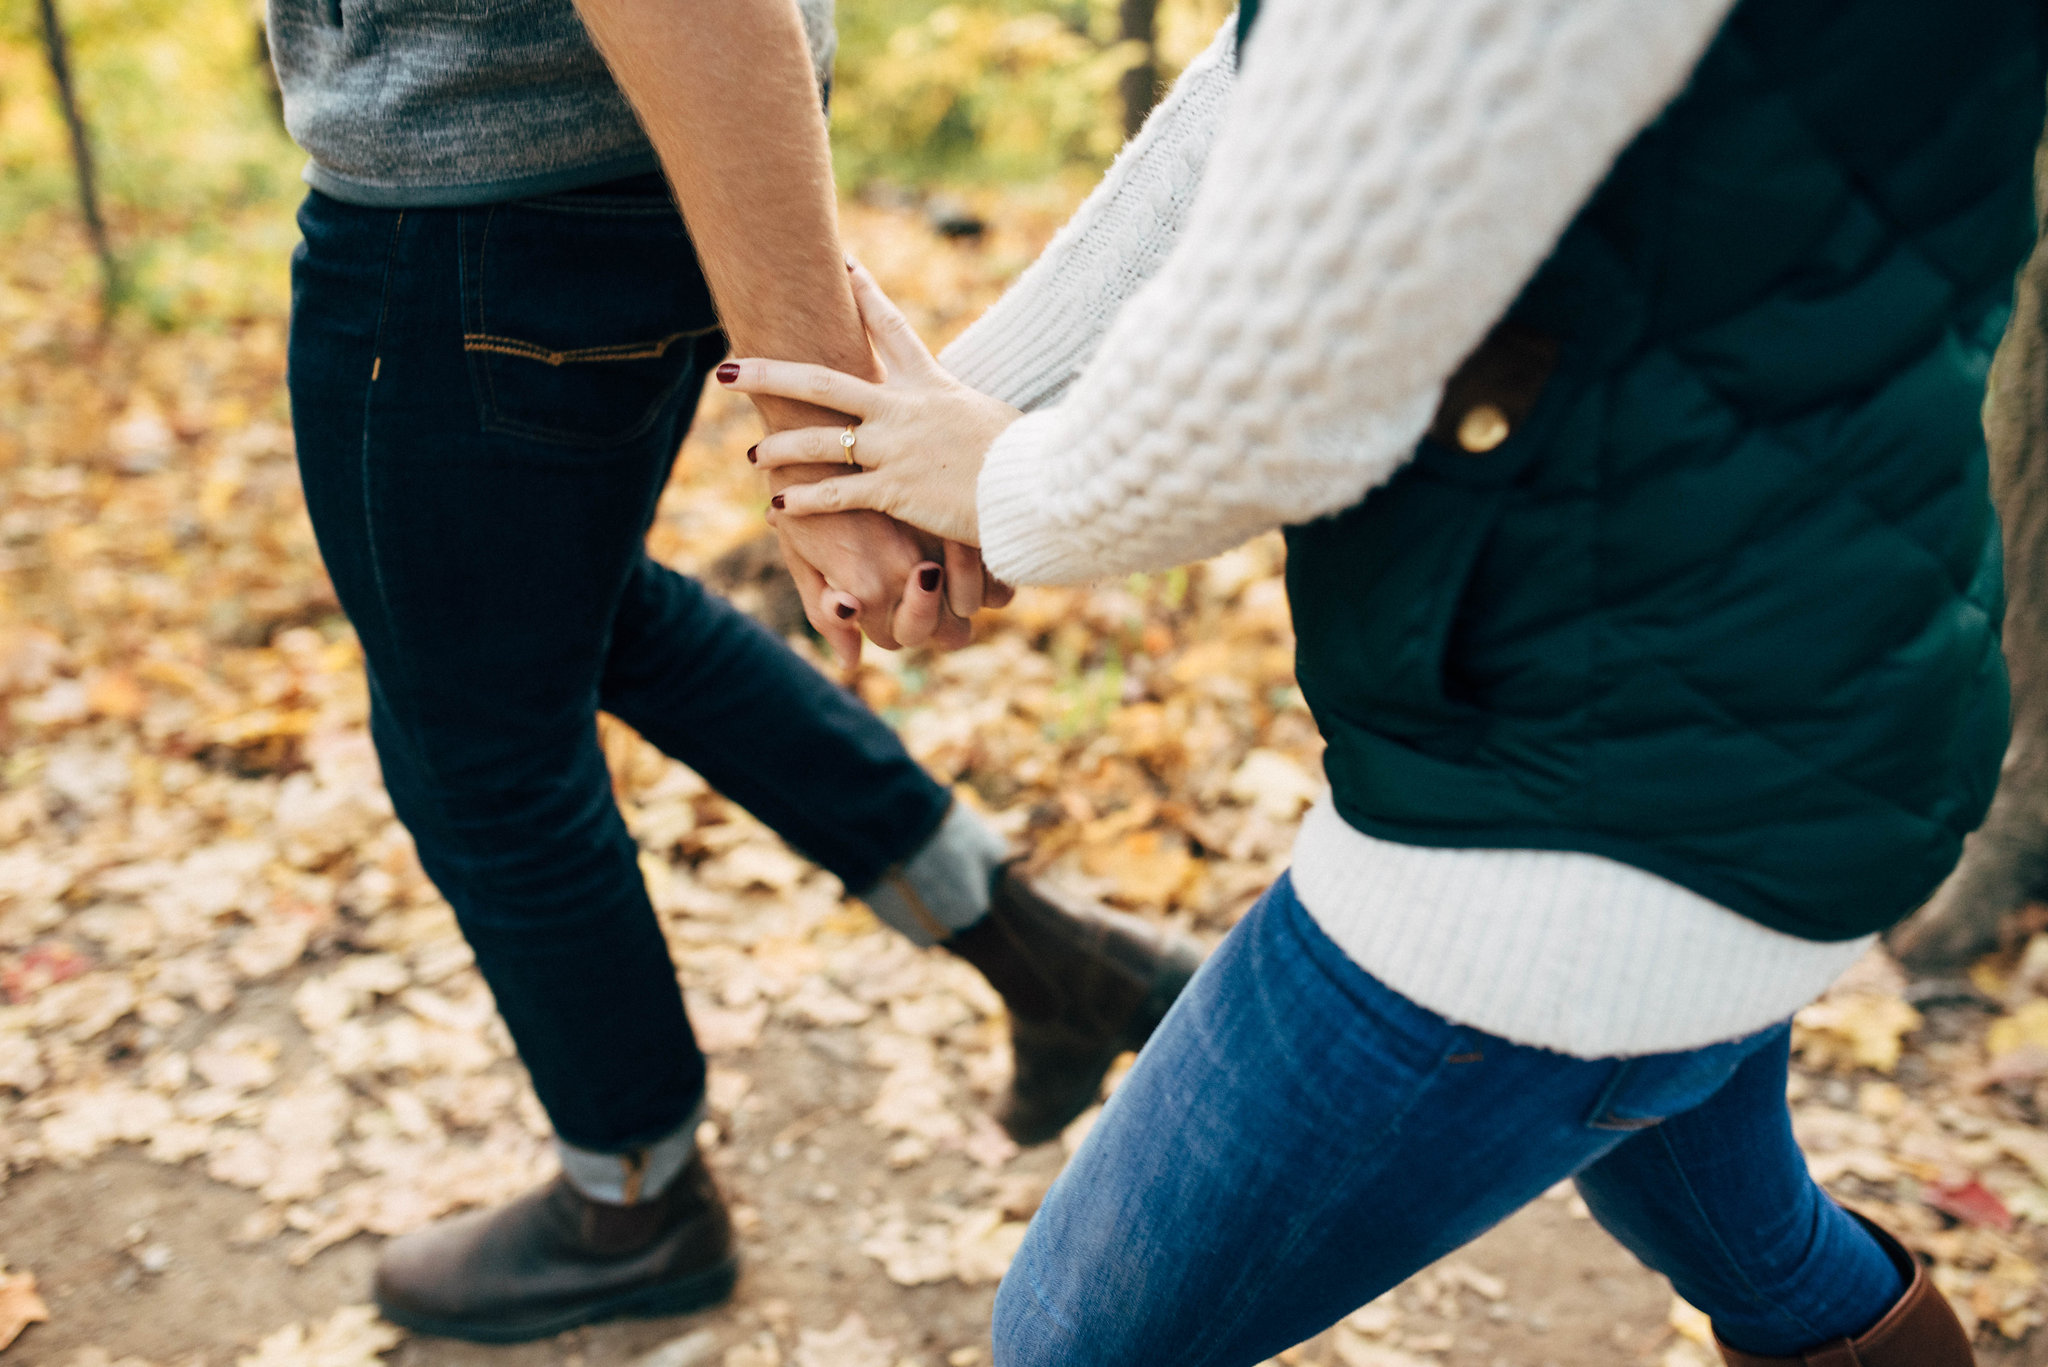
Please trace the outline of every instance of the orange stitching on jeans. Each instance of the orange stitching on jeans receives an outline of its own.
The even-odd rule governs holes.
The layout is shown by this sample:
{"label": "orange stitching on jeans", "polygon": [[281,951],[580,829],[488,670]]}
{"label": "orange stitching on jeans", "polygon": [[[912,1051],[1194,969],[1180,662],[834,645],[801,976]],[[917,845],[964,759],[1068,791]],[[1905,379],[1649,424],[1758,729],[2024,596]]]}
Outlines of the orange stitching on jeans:
{"label": "orange stitching on jeans", "polygon": [[679,341],[705,336],[718,330],[714,327],[673,333],[655,342],[560,350],[553,350],[518,339],[483,333],[464,333],[464,350],[468,352],[492,352],[536,360],[553,367],[571,363],[617,361],[660,358]]}
{"label": "orange stitching on jeans", "polygon": [[942,924],[930,910],[915,887],[906,876],[896,869],[885,875],[885,880],[904,900],[913,918],[926,933],[932,936],[935,942],[945,942],[954,932]]}

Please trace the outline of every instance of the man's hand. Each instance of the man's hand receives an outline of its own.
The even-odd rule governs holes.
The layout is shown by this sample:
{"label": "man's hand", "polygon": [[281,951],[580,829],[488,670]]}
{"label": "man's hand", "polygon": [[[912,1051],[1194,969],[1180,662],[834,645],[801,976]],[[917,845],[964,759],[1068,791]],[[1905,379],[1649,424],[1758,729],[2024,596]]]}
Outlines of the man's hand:
{"label": "man's hand", "polygon": [[[770,515],[811,623],[850,670],[859,659],[862,632],[884,649],[931,644],[941,649],[955,649],[970,640],[972,607],[963,613],[952,609],[952,581],[972,576],[978,590],[981,571],[979,561],[955,567],[939,543],[879,513],[851,512],[835,516],[786,519]],[[810,465],[776,471],[770,485],[777,490],[841,474],[841,467]]]}

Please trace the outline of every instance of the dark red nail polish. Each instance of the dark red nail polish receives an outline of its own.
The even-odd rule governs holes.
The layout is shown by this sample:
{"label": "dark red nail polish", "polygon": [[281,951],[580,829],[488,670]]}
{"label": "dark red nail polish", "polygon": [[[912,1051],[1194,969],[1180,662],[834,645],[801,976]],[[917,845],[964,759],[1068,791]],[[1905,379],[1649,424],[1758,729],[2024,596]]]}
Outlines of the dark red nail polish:
{"label": "dark red nail polish", "polygon": [[758,445],[749,447],[746,453],[746,457],[750,464],[758,463],[757,450],[758,452]]}
{"label": "dark red nail polish", "polygon": [[721,383],[730,384],[734,382],[739,378],[740,368],[737,363],[727,362],[719,365],[716,371],[716,377]]}
{"label": "dark red nail polish", "polygon": [[936,591],[940,586],[942,575],[942,570],[934,565],[920,570],[918,577],[921,588],[928,592]]}
{"label": "dark red nail polish", "polygon": [[777,494],[772,497],[771,502],[772,507],[779,511],[785,508],[785,498],[782,494]]}
{"label": "dark red nail polish", "polygon": [[842,619],[847,619],[856,615],[856,610],[852,605],[842,602],[835,606],[835,614]]}

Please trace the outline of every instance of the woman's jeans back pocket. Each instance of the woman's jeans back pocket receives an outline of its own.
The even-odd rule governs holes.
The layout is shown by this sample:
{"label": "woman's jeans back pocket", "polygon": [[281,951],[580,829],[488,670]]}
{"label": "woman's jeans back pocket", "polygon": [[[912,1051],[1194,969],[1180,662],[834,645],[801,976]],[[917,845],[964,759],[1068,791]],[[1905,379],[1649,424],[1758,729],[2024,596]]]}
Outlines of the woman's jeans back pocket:
{"label": "woman's jeans back pocket", "polygon": [[712,301],[679,216],[664,195],[584,193],[504,204],[464,212],[461,223],[464,276],[464,347],[484,429],[547,444],[595,450],[629,443],[649,432],[684,379],[694,377],[722,345]]}

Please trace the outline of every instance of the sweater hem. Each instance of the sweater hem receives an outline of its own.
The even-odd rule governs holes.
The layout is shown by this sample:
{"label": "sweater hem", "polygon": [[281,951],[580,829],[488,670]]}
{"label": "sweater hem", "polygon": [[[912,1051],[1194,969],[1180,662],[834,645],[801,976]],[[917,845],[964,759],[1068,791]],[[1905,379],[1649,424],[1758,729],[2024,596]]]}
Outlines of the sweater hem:
{"label": "sweater hem", "polygon": [[1784,1020],[1823,993],[1874,941],[1874,935],[1838,943],[1809,941],[1773,930],[1676,883],[1617,860],[1578,851],[1429,846],[1386,840],[1354,828],[1326,798],[1306,817],[1295,846],[1291,876],[1303,906],[1352,962],[1411,1000],[1451,1020],[1515,1042],[1582,1058],[1629,1057],[1700,1048],[1748,1035]]}
{"label": "sweater hem", "polygon": [[527,175],[459,185],[382,183],[356,179],[311,161],[301,177],[313,189],[337,201],[368,208],[459,208],[515,201],[588,188],[609,181],[660,170],[659,160],[651,147],[632,153],[574,167]]}
{"label": "sweater hem", "polygon": [[1850,927],[1823,926],[1760,898],[1748,890],[1639,841],[1578,829],[1531,826],[1453,827],[1392,822],[1364,816],[1338,799],[1335,805],[1348,826],[1378,839],[1405,845],[1439,849],[1532,850],[1600,856],[1667,880],[1770,930],[1817,944],[1847,943],[1883,931],[1908,916],[1913,909]]}

